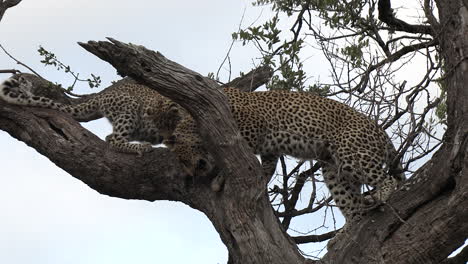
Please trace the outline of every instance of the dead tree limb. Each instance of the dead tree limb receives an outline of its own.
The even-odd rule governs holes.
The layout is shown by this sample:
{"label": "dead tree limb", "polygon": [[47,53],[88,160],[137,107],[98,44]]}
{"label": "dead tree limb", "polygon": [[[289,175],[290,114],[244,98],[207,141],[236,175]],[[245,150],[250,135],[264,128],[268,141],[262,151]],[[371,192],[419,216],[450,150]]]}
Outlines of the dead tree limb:
{"label": "dead tree limb", "polygon": [[391,0],[379,0],[378,3],[379,19],[386,24],[392,28],[396,30],[412,33],[432,34],[433,30],[431,26],[427,25],[418,25],[410,24],[406,22],[395,17],[393,9],[391,7]]}
{"label": "dead tree limb", "polygon": [[0,21],[1,21],[7,9],[15,6],[19,4],[22,0],[0,0]]}
{"label": "dead tree limb", "polygon": [[270,67],[265,65],[266,66],[261,66],[240,77],[236,78],[227,84],[223,85],[223,87],[235,87],[243,91],[249,92],[250,91],[254,91],[261,86],[265,84],[270,80],[273,75],[273,71]]}

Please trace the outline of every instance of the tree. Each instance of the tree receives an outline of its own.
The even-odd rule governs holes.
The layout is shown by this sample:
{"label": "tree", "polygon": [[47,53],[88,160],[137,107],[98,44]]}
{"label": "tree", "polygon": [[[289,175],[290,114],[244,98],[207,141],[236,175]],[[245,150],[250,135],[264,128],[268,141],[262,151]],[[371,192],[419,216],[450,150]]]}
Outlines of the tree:
{"label": "tree", "polygon": [[[157,149],[151,154],[139,158],[119,153],[104,154],[104,143],[67,116],[53,111],[23,108],[0,103],[0,128],[34,148],[71,174],[99,192],[116,197],[154,201],[160,199],[181,201],[206,214],[212,222],[229,250],[231,263],[301,263],[308,262],[299,253],[295,244],[283,230],[272,210],[265,189],[266,182],[256,177],[262,173],[259,165],[249,152],[243,140],[235,136],[235,128],[223,95],[214,82],[165,58],[160,54],[139,46],[127,44],[112,39],[108,41],[81,43],[87,50],[110,63],[121,73],[144,83],[183,106],[189,111],[198,123],[202,137],[207,142],[208,150],[216,157],[227,179],[224,190],[219,193],[212,193],[206,184],[187,185],[181,173],[180,166],[172,153],[165,149]],[[390,14],[390,1],[379,1],[381,18],[390,28],[426,34],[429,29],[443,60],[444,74],[441,79],[446,90],[447,110],[447,129],[440,147],[430,161],[417,170],[404,188],[396,192],[387,203],[378,210],[373,211],[360,223],[349,230],[349,235],[333,244],[320,263],[466,263],[468,249],[464,249],[456,257],[447,259],[449,254],[462,245],[468,234],[467,188],[468,114],[468,93],[464,86],[467,82],[465,54],[468,40],[465,31],[468,26],[466,18],[468,8],[463,1],[436,1],[439,13],[439,21],[429,20],[432,24],[421,27],[408,27]]]}

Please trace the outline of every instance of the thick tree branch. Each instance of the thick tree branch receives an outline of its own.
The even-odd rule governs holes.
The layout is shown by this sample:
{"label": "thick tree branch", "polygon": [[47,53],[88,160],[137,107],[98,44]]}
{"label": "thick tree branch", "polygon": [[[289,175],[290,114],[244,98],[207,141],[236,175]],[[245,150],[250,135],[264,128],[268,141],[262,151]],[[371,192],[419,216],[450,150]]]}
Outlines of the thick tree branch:
{"label": "thick tree branch", "polygon": [[[248,147],[238,132],[225,97],[210,80],[166,58],[158,52],[151,51],[141,46],[126,44],[109,38],[109,42],[101,41],[97,42],[79,43],[85,49],[113,65],[122,74],[129,76],[168,97],[186,109],[197,122],[202,137],[207,143],[207,149],[217,160],[222,169],[230,172],[237,171],[244,178],[253,179],[262,173],[258,162],[252,154],[247,151]],[[246,181],[240,180],[233,187],[244,187],[251,184],[251,180]],[[261,187],[265,183],[258,182]]]}
{"label": "thick tree branch", "polygon": [[397,18],[394,15],[393,9],[391,7],[391,0],[379,0],[378,4],[379,18],[381,21],[385,23],[392,28],[399,31],[404,31],[409,33],[413,33],[432,34],[433,32],[431,27],[427,25],[417,25],[409,24],[404,21]]}
{"label": "thick tree branch", "polygon": [[19,140],[32,147],[63,169],[95,190],[106,195],[128,199],[142,199],[150,201],[159,200],[184,200],[187,193],[183,187],[184,179],[177,158],[167,149],[159,148],[138,159],[135,155],[119,153],[109,149],[108,145],[65,114],[52,110],[20,107],[0,102],[0,128]]}
{"label": "thick tree branch", "polygon": [[315,243],[318,242],[322,242],[330,239],[334,237],[339,231],[340,230],[337,230],[318,235],[314,235],[300,236],[293,237],[293,240],[298,244],[311,243],[311,242]]}
{"label": "thick tree branch", "polygon": [[240,77],[236,78],[227,84],[223,85],[223,87],[235,87],[243,91],[254,91],[261,86],[265,84],[270,80],[273,75],[273,71],[270,67],[265,65],[266,66],[261,66]]}

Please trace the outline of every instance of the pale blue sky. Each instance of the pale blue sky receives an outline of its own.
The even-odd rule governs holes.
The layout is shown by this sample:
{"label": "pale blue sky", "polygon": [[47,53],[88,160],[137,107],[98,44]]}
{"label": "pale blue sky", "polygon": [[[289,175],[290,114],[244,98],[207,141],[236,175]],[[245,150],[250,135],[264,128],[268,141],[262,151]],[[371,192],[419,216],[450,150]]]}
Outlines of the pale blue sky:
{"label": "pale blue sky", "polygon": [[[3,162],[0,178],[0,263],[29,264],[53,264],[194,263],[227,263],[227,252],[210,222],[204,215],[180,203],[160,201],[154,202],[124,200],[101,195],[63,171],[31,148],[0,130],[0,158]],[[231,33],[237,30],[245,7],[247,7],[243,25],[248,26],[260,16],[266,19],[269,9],[252,8],[249,1],[215,0],[191,1],[159,1],[83,0],[37,1],[25,0],[20,5],[7,11],[0,25],[0,43],[18,59],[28,64],[49,80],[68,85],[72,82],[71,78],[39,63],[40,58],[36,50],[41,45],[53,52],[63,61],[84,76],[92,72],[102,77],[104,87],[117,78],[114,68],[77,46],[76,41],[101,40],[109,36],[125,42],[136,43],[161,52],[169,58],[204,75],[217,70],[231,42]],[[258,56],[254,49],[237,44],[231,55],[234,78],[241,71],[248,71],[254,67],[253,59]],[[83,124],[103,139],[112,130],[104,119]],[[293,221],[294,225],[306,225],[306,230],[311,230],[321,223],[321,217],[317,218],[318,224],[312,224],[311,216]],[[24,71],[0,51],[0,69],[17,68]],[[84,83],[76,88],[75,93],[91,92]],[[307,253],[314,254],[315,247],[304,247]],[[221,76],[224,81],[227,77],[227,71],[223,70]],[[5,79],[9,75],[1,75],[0,79]]]}

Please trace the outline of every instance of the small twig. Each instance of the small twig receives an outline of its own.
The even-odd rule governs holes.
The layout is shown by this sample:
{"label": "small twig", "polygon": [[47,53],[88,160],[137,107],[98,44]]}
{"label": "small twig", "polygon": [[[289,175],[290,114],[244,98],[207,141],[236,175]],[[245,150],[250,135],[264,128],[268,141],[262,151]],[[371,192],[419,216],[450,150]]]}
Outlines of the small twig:
{"label": "small twig", "polygon": [[[36,75],[37,76],[43,78],[41,79],[45,79],[38,73],[32,69],[32,68],[25,64],[20,61],[7,52],[5,48],[0,44],[0,47],[3,51],[6,54],[18,64],[26,68]],[[0,73],[10,73],[14,74],[21,73],[21,71],[20,70],[12,69],[7,69],[5,70],[0,70]],[[66,89],[62,88],[64,91],[66,93],[72,96],[78,97],[82,97],[83,95],[74,94]]]}
{"label": "small twig", "polygon": [[292,238],[296,244],[301,244],[313,242],[321,242],[329,239],[335,236],[341,229],[340,229],[319,235],[312,235],[302,236],[292,237]]}
{"label": "small twig", "polygon": [[26,68],[33,73],[39,77],[43,78],[44,79],[41,75],[32,69],[32,68],[25,64],[20,61],[12,56],[9,52],[7,52],[5,48],[0,44],[0,47],[6,55],[7,55],[12,59],[18,64]]}
{"label": "small twig", "polygon": [[4,6],[6,6],[8,8],[13,7],[20,3],[23,0],[4,0],[6,1],[2,1]]}
{"label": "small twig", "polygon": [[14,74],[21,73],[21,71],[14,69],[7,69],[3,70],[0,70],[0,73],[9,73]]}
{"label": "small twig", "polygon": [[[233,39],[228,50],[226,55],[219,67],[214,78],[217,79],[219,78],[219,74],[221,69],[227,60],[229,60],[229,77],[228,81],[232,81],[230,80],[231,76],[231,67],[230,58],[230,54],[235,42],[235,40]],[[242,24],[245,16],[246,10],[246,8],[245,7],[241,18],[241,19],[239,23],[238,32],[241,30]]]}

